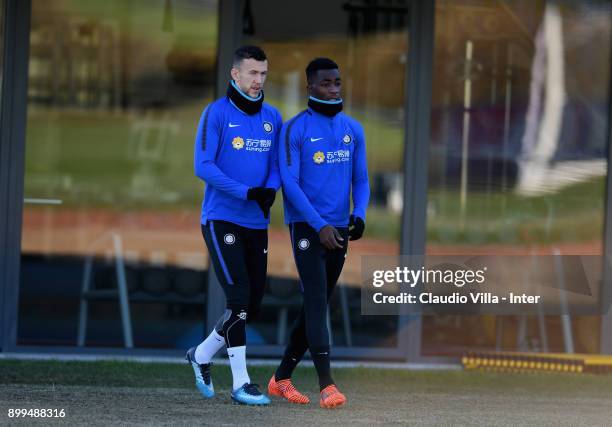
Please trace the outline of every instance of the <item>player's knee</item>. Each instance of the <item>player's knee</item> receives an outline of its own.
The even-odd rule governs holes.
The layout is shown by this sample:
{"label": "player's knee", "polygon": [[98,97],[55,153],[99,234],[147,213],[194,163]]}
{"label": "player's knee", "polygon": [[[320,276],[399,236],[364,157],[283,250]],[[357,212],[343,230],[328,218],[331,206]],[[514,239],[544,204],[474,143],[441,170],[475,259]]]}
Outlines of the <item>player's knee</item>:
{"label": "player's knee", "polygon": [[234,305],[232,306],[228,306],[228,310],[229,314],[223,324],[223,330],[227,348],[241,346],[246,345],[246,323],[248,316],[248,306],[244,305]]}
{"label": "player's knee", "polygon": [[226,331],[228,327],[237,323],[237,322],[241,322],[246,323],[248,316],[248,305],[234,305],[228,306],[223,324],[223,330]]}

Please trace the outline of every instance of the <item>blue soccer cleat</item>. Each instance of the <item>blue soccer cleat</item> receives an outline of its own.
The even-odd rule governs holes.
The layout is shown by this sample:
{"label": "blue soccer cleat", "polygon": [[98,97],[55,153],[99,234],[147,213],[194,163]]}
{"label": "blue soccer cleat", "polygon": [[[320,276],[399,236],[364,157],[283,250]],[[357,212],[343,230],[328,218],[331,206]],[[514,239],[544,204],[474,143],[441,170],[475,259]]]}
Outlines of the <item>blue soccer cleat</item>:
{"label": "blue soccer cleat", "polygon": [[185,359],[191,364],[195,374],[195,385],[204,398],[212,398],[215,394],[210,372],[211,363],[203,364],[198,364],[195,360],[195,347],[192,347],[187,351]]}
{"label": "blue soccer cleat", "polygon": [[231,396],[232,400],[237,403],[241,404],[250,405],[266,405],[270,404],[270,399],[265,395],[259,391],[257,384],[245,383],[243,386],[236,390],[232,391]]}

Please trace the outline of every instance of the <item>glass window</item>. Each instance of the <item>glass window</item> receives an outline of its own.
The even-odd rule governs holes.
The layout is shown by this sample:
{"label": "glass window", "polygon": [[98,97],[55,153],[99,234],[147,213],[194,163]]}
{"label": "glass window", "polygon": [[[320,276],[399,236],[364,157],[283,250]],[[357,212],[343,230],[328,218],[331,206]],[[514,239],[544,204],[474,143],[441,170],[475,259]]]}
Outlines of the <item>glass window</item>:
{"label": "glass window", "polygon": [[[607,139],[609,108],[611,3],[606,1],[560,2],[455,1],[437,1],[428,199],[427,254],[455,254],[527,255],[534,254],[601,255],[604,217]],[[541,350],[564,351],[560,317],[435,316],[423,318],[422,349],[424,355],[458,354],[467,349]],[[599,317],[571,317],[576,352],[585,353],[597,352],[599,347]]]}
{"label": "glass window", "polygon": [[5,23],[4,24],[5,4],[5,0],[0,0],[0,101],[2,98],[2,94],[4,63],[4,47],[5,33],[4,29]]}
{"label": "glass window", "polygon": [[18,344],[125,346],[131,331],[135,347],[184,348],[202,337],[206,295],[207,253],[198,228],[203,187],[193,175],[193,147],[195,131],[203,107],[213,99],[217,42],[217,0],[160,0],[122,1],[33,0],[30,41],[25,188],[23,222]]}
{"label": "glass window", "polygon": [[[406,1],[394,1],[384,6],[365,1],[336,1],[318,2],[315,8],[312,2],[283,2],[275,0],[255,0],[245,11],[245,42],[261,45],[269,58],[269,75],[266,85],[266,100],[280,110],[285,122],[307,107],[305,69],[310,60],[323,56],[329,57],[339,64],[343,83],[344,111],[362,123],[366,136],[371,198],[364,238],[351,244],[344,268],[330,306],[330,316],[334,345],[397,347],[397,316],[361,316],[360,309],[361,256],[372,253],[394,255],[399,252],[400,223],[403,194],[403,164],[405,83],[408,42],[408,5]],[[270,290],[262,303],[275,307],[280,303],[281,311],[262,310],[261,320],[252,326],[264,332],[265,343],[284,343],[301,303],[296,269],[291,252],[289,234],[283,223],[282,201],[277,199],[272,212],[273,223],[270,233],[269,273],[271,277]]]}

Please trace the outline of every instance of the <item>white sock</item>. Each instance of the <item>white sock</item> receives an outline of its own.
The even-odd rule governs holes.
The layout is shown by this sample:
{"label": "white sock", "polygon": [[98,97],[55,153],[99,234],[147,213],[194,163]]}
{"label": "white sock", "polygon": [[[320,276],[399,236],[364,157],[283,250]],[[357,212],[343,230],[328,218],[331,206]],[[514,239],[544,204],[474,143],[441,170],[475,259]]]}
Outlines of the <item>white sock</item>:
{"label": "white sock", "polygon": [[232,373],[233,377],[233,390],[236,390],[242,386],[246,383],[250,383],[250,378],[247,371],[246,362],[246,346],[239,346],[235,347],[227,348]]}
{"label": "white sock", "polygon": [[212,358],[225,344],[224,338],[218,334],[214,328],[209,336],[201,343],[197,347],[195,353],[195,359],[196,363],[201,364],[211,363],[210,362]]}

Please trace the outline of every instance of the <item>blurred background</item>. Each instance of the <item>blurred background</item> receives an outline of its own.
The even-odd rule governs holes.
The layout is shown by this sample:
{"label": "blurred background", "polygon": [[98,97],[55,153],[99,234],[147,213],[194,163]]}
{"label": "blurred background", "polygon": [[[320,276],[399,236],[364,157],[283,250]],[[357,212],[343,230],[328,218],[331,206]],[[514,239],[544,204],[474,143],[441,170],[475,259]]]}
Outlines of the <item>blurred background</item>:
{"label": "blurred background", "polygon": [[[11,309],[17,326],[10,348],[85,351],[135,349],[177,353],[201,340],[224,305],[198,226],[203,185],[193,174],[193,142],[202,108],[223,93],[229,78],[229,55],[239,44],[258,44],[268,53],[270,71],[265,90],[266,101],[280,109],[285,121],[306,107],[304,67],[315,56],[330,56],[341,66],[345,112],[359,120],[365,128],[372,195],[364,238],[353,245],[328,313],[336,355],[345,358],[416,360],[453,360],[468,350],[574,351],[581,353],[611,352],[601,346],[603,316],[572,316],[569,329],[560,316],[362,316],[360,312],[361,256],[402,254],[414,233],[401,218],[422,215],[426,229],[418,243],[423,253],[439,255],[604,255],[609,133],[611,1],[443,0],[419,3],[408,0],[337,0],[298,2],[271,0],[111,0],[101,1],[31,0],[27,78],[27,112],[25,124],[25,158],[19,282],[4,284],[18,289],[18,305]],[[269,283],[261,318],[247,328],[251,354],[278,356],[302,301],[279,198],[273,208],[269,255]],[[426,173],[417,176],[408,155],[416,145],[425,150]],[[409,204],[414,197],[404,191],[415,180],[424,184],[426,204]],[[416,73],[428,75],[431,87],[415,85]],[[410,122],[414,110],[430,118],[428,122]],[[412,127],[424,128],[427,138],[414,139]],[[411,107],[415,90],[428,101]],[[14,0],[0,0],[4,10]]]}

